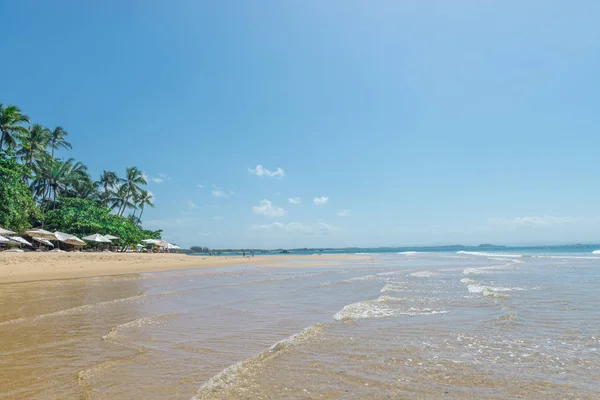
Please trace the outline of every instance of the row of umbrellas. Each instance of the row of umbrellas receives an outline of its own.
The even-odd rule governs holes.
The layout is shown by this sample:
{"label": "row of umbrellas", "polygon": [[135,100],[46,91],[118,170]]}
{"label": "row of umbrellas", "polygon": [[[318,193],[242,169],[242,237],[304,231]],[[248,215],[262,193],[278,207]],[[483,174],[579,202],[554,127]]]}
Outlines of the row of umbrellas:
{"label": "row of umbrellas", "polygon": [[[105,235],[95,234],[84,237],[83,240],[73,235],[61,232],[52,232],[42,229],[31,229],[25,233],[35,241],[53,247],[55,246],[49,240],[56,240],[76,246],[84,246],[86,241],[102,243],[112,243],[112,240],[119,239],[118,237],[110,235]],[[15,236],[7,236],[10,235],[14,235],[15,232],[0,228],[0,243],[5,243],[14,242],[32,247],[32,244],[23,238]]]}
{"label": "row of umbrellas", "polygon": [[[81,239],[73,235],[61,232],[52,232],[39,228],[26,231],[26,234],[35,241],[53,247],[55,246],[49,240],[57,240],[70,245],[79,246],[84,246],[86,241],[100,243],[112,243],[112,241],[120,238],[112,235],[92,234]],[[32,244],[23,238],[15,236],[8,236],[16,234],[15,232],[0,228],[0,243],[5,243],[14,242],[32,247]],[[171,250],[180,249],[180,247],[165,241],[156,239],[147,239],[142,242]],[[141,244],[137,247],[143,247]]]}

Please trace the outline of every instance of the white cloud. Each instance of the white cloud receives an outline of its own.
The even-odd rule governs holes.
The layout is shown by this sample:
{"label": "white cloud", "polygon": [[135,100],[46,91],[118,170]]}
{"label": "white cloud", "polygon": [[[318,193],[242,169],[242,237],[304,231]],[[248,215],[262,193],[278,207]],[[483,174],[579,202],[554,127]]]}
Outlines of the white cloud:
{"label": "white cloud", "polygon": [[300,197],[293,197],[295,198],[290,198],[288,199],[289,203],[294,204],[301,204],[301,202],[302,202]]}
{"label": "white cloud", "polygon": [[189,207],[192,208],[198,208],[198,206],[191,200],[189,200],[188,203]]}
{"label": "white cloud", "polygon": [[233,190],[229,190],[228,192],[217,186],[213,184],[212,187],[212,196],[221,198],[225,198],[229,197],[234,194],[234,191]]}
{"label": "white cloud", "polygon": [[213,219],[216,220],[222,220],[225,218],[221,216],[214,216]]}
{"label": "white cloud", "polygon": [[337,230],[337,229],[325,223],[321,222],[313,226],[304,224],[299,222],[293,222],[285,224],[278,222],[272,222],[274,223],[257,225],[252,226],[252,230],[267,231],[271,231],[282,230],[287,232],[296,233],[311,234],[322,235],[326,235]]}
{"label": "white cloud", "polygon": [[[159,184],[162,183],[167,180],[171,180],[171,177],[166,174],[162,173],[160,173],[155,177],[151,177],[152,182]],[[147,176],[146,177],[147,179]]]}
{"label": "white cloud", "polygon": [[282,178],[286,175],[283,169],[278,167],[275,171],[271,171],[265,168],[262,165],[258,164],[255,169],[249,168],[248,167],[248,172],[255,175],[260,176],[277,177]]}
{"label": "white cloud", "polygon": [[351,210],[347,209],[346,209],[339,211],[335,214],[339,217],[347,217],[351,215]]}
{"label": "white cloud", "polygon": [[316,197],[313,199],[313,203],[316,205],[324,205],[328,203],[329,199],[328,197],[323,196],[321,197]]}
{"label": "white cloud", "polygon": [[285,209],[278,207],[273,207],[271,201],[265,199],[261,201],[259,206],[254,206],[253,211],[254,213],[263,215],[271,217],[280,217],[285,215]]}
{"label": "white cloud", "polygon": [[196,187],[202,189],[204,188],[204,186],[200,184],[197,184]]}

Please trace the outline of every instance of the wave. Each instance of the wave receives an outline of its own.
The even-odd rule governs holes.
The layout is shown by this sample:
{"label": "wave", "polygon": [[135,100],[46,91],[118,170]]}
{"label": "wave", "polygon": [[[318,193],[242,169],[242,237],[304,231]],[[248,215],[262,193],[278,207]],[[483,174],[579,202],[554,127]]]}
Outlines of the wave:
{"label": "wave", "polygon": [[416,272],[409,274],[410,276],[417,277],[428,278],[437,276],[441,275],[439,273],[430,271],[420,271]]}
{"label": "wave", "polygon": [[526,289],[518,287],[487,286],[487,285],[480,284],[473,280],[468,278],[463,278],[460,282],[467,285],[467,290],[471,293],[481,294],[486,297],[506,297],[508,296],[507,292],[518,291],[525,291]]}
{"label": "wave", "polygon": [[24,317],[6,321],[0,322],[0,326],[28,321],[33,322],[51,317],[71,315],[79,313],[84,313],[94,308],[99,307],[127,302],[150,296],[157,296],[163,294],[151,295],[147,295],[141,294],[139,295],[106,301],[79,306],[45,314],[41,314],[33,317]]}
{"label": "wave", "polygon": [[170,314],[166,314],[148,317],[139,318],[117,326],[112,328],[109,333],[103,336],[102,339],[107,341],[116,339],[122,330],[135,327],[138,328],[145,326],[154,325],[161,325],[161,320],[172,316],[179,315],[178,313],[172,313]]}
{"label": "wave", "polygon": [[416,255],[420,253],[416,251],[406,251],[404,252],[399,252],[396,254],[401,255]]}
{"label": "wave", "polygon": [[[201,386],[192,400],[200,400],[208,398],[214,398],[215,392],[224,391],[234,384],[240,374],[245,373],[255,365],[275,357],[282,351],[299,345],[321,334],[325,326],[321,324],[317,324],[306,328],[300,332],[282,340],[277,342],[268,349],[244,361],[241,361],[226,368],[218,374],[211,378]],[[223,399],[227,396],[221,396]]]}
{"label": "wave", "polygon": [[394,292],[403,292],[406,286],[405,282],[399,282],[395,281],[397,282],[390,282],[386,283],[382,289],[380,291],[381,293]]}
{"label": "wave", "polygon": [[478,256],[491,257],[513,258],[520,258],[524,256],[521,254],[511,254],[497,253],[477,252],[461,251],[457,251],[457,254],[461,254]]}
{"label": "wave", "polygon": [[600,255],[600,250],[595,250],[591,252],[593,253],[591,254],[596,254]]}
{"label": "wave", "polygon": [[440,310],[433,310],[428,308],[420,309],[412,308],[408,310],[404,310],[393,304],[403,300],[402,299],[389,296],[380,296],[379,299],[362,301],[344,306],[342,310],[335,314],[333,318],[337,320],[356,319],[366,319],[388,317],[405,315],[406,316],[416,316],[440,314],[448,313],[448,311]]}

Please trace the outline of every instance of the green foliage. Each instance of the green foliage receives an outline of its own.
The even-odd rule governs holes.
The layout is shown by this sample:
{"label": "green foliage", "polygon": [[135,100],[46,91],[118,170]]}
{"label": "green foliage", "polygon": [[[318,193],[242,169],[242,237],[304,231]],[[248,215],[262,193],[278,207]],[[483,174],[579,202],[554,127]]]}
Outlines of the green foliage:
{"label": "green foliage", "polygon": [[0,156],[0,224],[3,228],[20,232],[24,231],[31,227],[31,221],[37,216],[38,210],[32,197],[32,194],[27,184],[23,181],[22,177],[27,176],[29,172],[26,167],[17,163],[16,160],[8,155]]}
{"label": "green foliage", "polygon": [[76,198],[59,198],[56,209],[48,211],[45,219],[46,227],[52,229],[73,234],[80,237],[96,233],[113,235],[121,238],[121,244],[125,245],[134,246],[144,239],[160,239],[162,231],[155,231],[145,230],[137,224],[131,222],[128,218],[111,213],[109,209],[101,205],[94,201]]}

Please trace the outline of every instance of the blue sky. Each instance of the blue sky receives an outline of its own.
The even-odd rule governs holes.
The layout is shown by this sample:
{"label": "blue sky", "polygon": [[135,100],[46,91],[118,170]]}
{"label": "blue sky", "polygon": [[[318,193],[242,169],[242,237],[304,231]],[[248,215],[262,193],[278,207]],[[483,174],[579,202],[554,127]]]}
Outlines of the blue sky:
{"label": "blue sky", "polygon": [[185,245],[220,247],[374,246],[494,242],[506,244],[600,242],[599,124],[600,92],[600,2],[482,0],[369,2],[363,1],[303,1],[216,2],[135,0],[98,2],[21,0],[0,2],[2,22],[0,102],[19,105],[36,123],[65,126],[74,147],[69,155],[85,162],[96,179],[104,168],[122,173],[127,166],[136,165],[148,175],[157,206],[144,212],[145,226],[164,229],[164,238]]}

